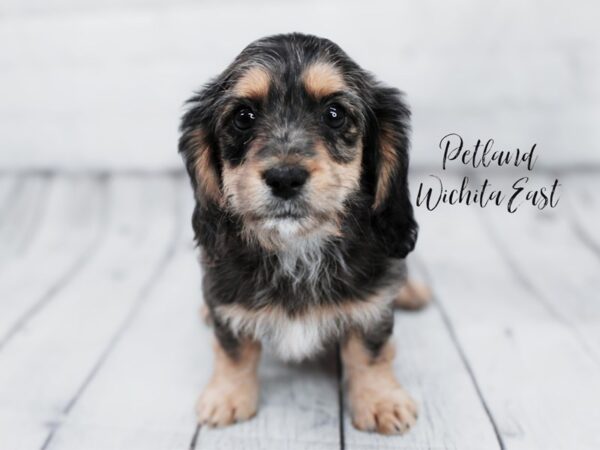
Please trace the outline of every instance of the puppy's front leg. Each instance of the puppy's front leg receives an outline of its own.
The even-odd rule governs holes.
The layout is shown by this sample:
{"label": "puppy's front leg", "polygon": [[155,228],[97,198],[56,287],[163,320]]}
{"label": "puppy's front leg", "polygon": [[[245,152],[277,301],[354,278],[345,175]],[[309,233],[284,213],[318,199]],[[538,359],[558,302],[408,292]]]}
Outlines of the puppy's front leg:
{"label": "puppy's front leg", "polygon": [[214,344],[214,368],[212,377],[199,399],[197,406],[198,419],[199,423],[214,426],[225,426],[237,421],[247,420],[255,415],[257,410],[259,387],[257,375],[257,370],[260,354],[260,343],[247,339],[237,339],[230,335],[225,336],[223,330],[216,329],[216,338]]}
{"label": "puppy's front leg", "polygon": [[401,386],[393,373],[392,364],[394,353],[393,343],[389,339],[389,335],[382,337],[378,335],[371,336],[355,333],[350,335],[342,346],[341,355],[348,384],[348,390],[351,412],[354,426],[361,430],[375,431],[385,434],[401,434],[409,430],[415,423],[417,416],[417,406],[408,394]]}

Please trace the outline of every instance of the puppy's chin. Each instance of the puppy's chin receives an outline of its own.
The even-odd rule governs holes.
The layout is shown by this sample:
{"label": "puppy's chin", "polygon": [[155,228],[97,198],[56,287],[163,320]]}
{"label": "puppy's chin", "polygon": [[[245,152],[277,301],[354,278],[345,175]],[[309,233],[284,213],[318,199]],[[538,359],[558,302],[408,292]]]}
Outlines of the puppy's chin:
{"label": "puppy's chin", "polygon": [[339,228],[334,220],[328,219],[321,219],[309,216],[277,215],[253,220],[249,223],[246,223],[244,229],[246,238],[257,243],[267,250],[276,252],[288,250],[309,241],[314,244],[320,241],[324,242],[331,237],[339,235]]}
{"label": "puppy's chin", "polygon": [[306,218],[290,216],[276,216],[273,218],[269,218],[262,221],[261,225],[266,233],[275,233],[283,240],[296,239],[311,232],[307,229],[307,223],[309,222]]}

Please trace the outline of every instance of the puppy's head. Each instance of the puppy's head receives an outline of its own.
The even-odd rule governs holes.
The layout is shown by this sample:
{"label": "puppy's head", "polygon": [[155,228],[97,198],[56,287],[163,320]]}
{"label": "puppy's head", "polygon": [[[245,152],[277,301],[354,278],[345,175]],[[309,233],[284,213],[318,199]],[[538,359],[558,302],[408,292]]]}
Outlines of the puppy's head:
{"label": "puppy's head", "polygon": [[407,188],[409,111],[401,100],[399,91],[382,86],[356,64],[336,45],[328,40],[297,34],[264,38],[249,45],[224,72],[190,100],[191,109],[184,115],[179,149],[183,156],[196,193],[198,210],[217,210],[240,219],[245,236],[270,249],[288,245],[291,240],[342,235],[340,225],[359,199],[369,210],[371,223],[389,255],[403,257],[415,246],[416,230]]}

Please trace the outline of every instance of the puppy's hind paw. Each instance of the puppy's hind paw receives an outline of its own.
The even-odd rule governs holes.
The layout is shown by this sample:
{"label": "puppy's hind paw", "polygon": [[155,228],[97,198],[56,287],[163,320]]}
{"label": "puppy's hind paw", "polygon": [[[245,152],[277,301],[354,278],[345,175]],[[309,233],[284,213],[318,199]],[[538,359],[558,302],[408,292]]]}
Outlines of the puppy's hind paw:
{"label": "puppy's hind paw", "polygon": [[431,301],[432,295],[431,291],[428,286],[419,282],[408,279],[401,288],[400,291],[394,301],[394,306],[398,308],[409,310],[417,310],[423,308]]}
{"label": "puppy's hind paw", "polygon": [[199,311],[200,315],[200,317],[203,323],[208,326],[212,326],[212,318],[211,313],[208,307],[204,304],[202,304]]}

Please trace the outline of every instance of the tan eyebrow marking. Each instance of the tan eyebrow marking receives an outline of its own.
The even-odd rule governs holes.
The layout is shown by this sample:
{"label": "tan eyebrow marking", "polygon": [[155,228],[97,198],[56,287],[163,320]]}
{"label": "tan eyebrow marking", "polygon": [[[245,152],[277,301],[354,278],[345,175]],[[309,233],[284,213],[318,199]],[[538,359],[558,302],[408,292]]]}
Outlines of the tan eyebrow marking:
{"label": "tan eyebrow marking", "polygon": [[316,99],[320,99],[328,95],[347,89],[347,86],[339,70],[332,64],[324,62],[317,62],[306,69],[302,78],[307,93]]}
{"label": "tan eyebrow marking", "polygon": [[271,81],[271,76],[264,67],[255,66],[247,70],[236,83],[233,89],[234,92],[237,96],[250,98],[256,100],[261,99],[266,97],[268,93]]}

